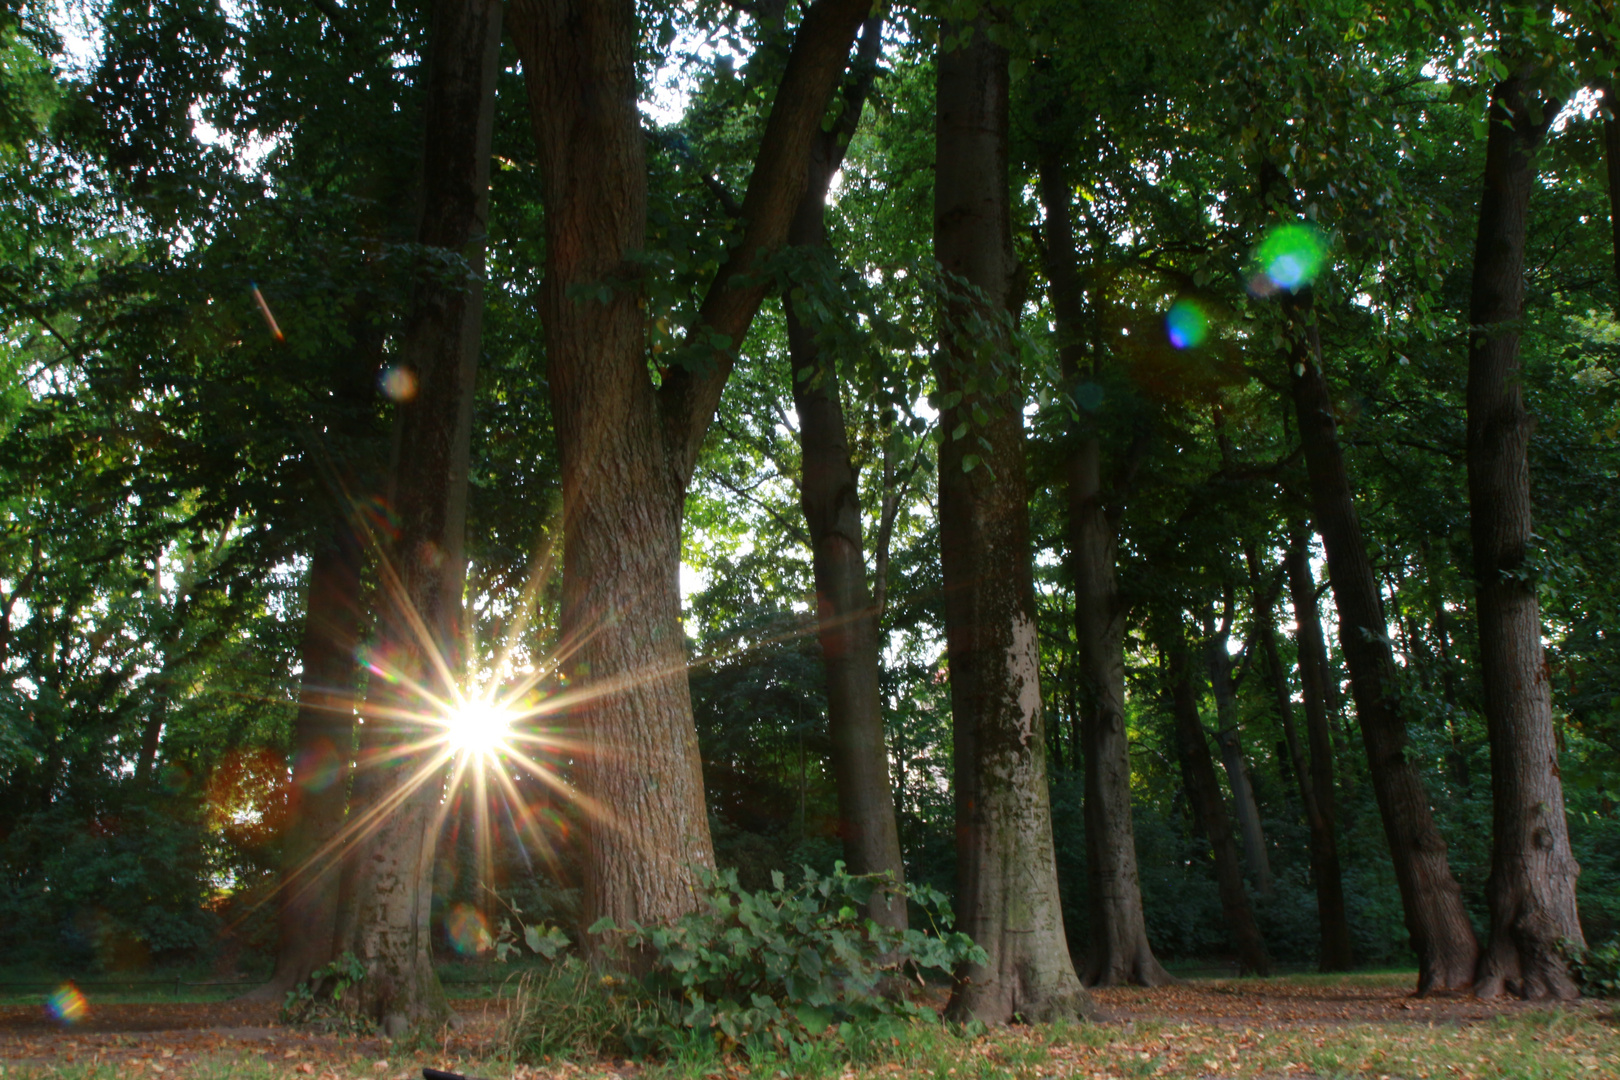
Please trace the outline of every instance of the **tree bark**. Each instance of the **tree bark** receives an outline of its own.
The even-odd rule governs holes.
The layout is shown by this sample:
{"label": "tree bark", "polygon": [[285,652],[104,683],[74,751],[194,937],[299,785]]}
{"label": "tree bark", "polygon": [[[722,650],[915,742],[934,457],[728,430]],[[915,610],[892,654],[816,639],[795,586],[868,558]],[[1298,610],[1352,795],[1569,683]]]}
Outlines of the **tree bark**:
{"label": "tree bark", "polygon": [[[959,298],[948,305],[936,365],[940,393],[953,404],[943,410],[939,474],[940,538],[954,740],[959,926],[988,953],[985,963],[966,966],[950,1003],[951,1014],[997,1024],[1019,1017],[1031,1022],[1093,1012],[1068,956],[1057,884],[1042,721],[1019,373],[1004,333],[996,332],[1014,291],[1008,177],[1008,56],[980,26],[955,28],[966,40],[938,56],[934,249],[943,269],[981,290],[983,301]],[[974,404],[987,411],[988,423],[973,422]],[[978,437],[951,437],[964,422]],[[1004,393],[984,393],[1000,377],[1006,380]]]}
{"label": "tree bark", "polygon": [[698,901],[696,872],[714,864],[687,676],[678,579],[684,495],[735,354],[770,283],[752,271],[755,259],[781,246],[803,195],[812,144],[868,3],[863,0],[817,0],[800,26],[774,101],[742,207],[743,231],[707,294],[685,348],[690,364],[668,368],[657,385],[649,378],[638,266],[646,234],[647,173],[637,100],[638,21],[630,0],[512,0],[513,37],[522,58],[546,206],[546,266],[540,301],[563,481],[564,543],[561,641],[569,687],[565,698],[584,743],[576,781],[587,811],[585,921],[668,922],[693,909]]}
{"label": "tree bark", "polygon": [[1467,463],[1484,707],[1492,768],[1493,822],[1492,869],[1487,885],[1492,931],[1480,963],[1475,988],[1480,997],[1495,997],[1507,990],[1527,998],[1580,996],[1561,947],[1585,945],[1575,899],[1579,867],[1570,851],[1538,600],[1530,565],[1532,518],[1528,447],[1532,426],[1521,386],[1518,323],[1522,316],[1527,219],[1534,178],[1533,156],[1558,105],[1533,93],[1534,67],[1524,67],[1494,88],[1471,291],[1467,412]]}
{"label": "tree bark", "polygon": [[[812,547],[818,623],[828,696],[828,729],[845,857],[853,873],[887,873],[896,884],[904,883],[904,872],[890,784],[880,685],[880,613],[868,588],[858,471],[850,456],[836,358],[819,348],[815,330],[799,317],[791,296],[784,298],[794,400],[799,422],[802,464],[800,499]],[[867,19],[843,95],[844,106],[838,121],[813,143],[808,185],[788,234],[791,246],[826,250],[825,197],[858,123],[881,50],[882,16]],[[881,924],[904,928],[907,924],[906,904],[879,890],[868,904],[869,915]]]}
{"label": "tree bark", "polygon": [[1212,848],[1219,894],[1227,927],[1244,974],[1269,975],[1271,963],[1244,885],[1242,870],[1199,711],[1192,655],[1179,624],[1175,626],[1165,647],[1179,757],[1188,794],[1196,820]]}
{"label": "tree bark", "polygon": [[501,5],[493,0],[439,0],[434,7],[424,111],[423,213],[417,241],[467,268],[463,280],[449,280],[441,273],[416,285],[402,337],[401,364],[416,375],[417,393],[398,407],[401,452],[388,480],[398,530],[383,573],[386,597],[374,663],[390,677],[373,679],[365,710],[368,746],[383,752],[362,762],[374,800],[354,855],[351,931],[346,944],[368,972],[344,1004],[379,1021],[390,1036],[442,1019],[449,1011],[432,965],[429,929],[433,861],[447,753],[432,723],[439,708],[455,698],[465,574],[464,550],[472,401],[480,343],[494,89],[499,67]]}
{"label": "tree bark", "polygon": [[[1082,980],[1088,985],[1163,985],[1174,981],[1154,956],[1146,934],[1132,821],[1129,744],[1124,721],[1126,603],[1117,581],[1118,499],[1111,508],[1102,479],[1102,441],[1095,430],[1080,431],[1067,457],[1069,567],[1075,588],[1076,670],[1084,788],[1089,930]],[[1045,220],[1043,254],[1056,321],[1060,363],[1066,383],[1078,384],[1086,359],[1082,288],[1076,265],[1069,187],[1060,154],[1043,146],[1040,161],[1040,188]]]}
{"label": "tree bark", "polygon": [[1457,885],[1448,865],[1446,843],[1436,826],[1417,763],[1407,756],[1406,720],[1396,695],[1395,669],[1378,586],[1367,554],[1339,439],[1330,391],[1322,369],[1318,329],[1309,288],[1283,299],[1291,322],[1291,389],[1306,459],[1315,516],[1325,546],[1329,576],[1339,616],[1340,645],[1345,656],[1373,784],[1402,899],[1406,923],[1419,965],[1418,994],[1470,987],[1479,949]]}
{"label": "tree bark", "polygon": [[[1291,721],[1291,700],[1281,696],[1278,707],[1287,709],[1286,737],[1298,777],[1310,832],[1310,857],[1317,896],[1321,945],[1319,968],[1324,972],[1350,970],[1354,963],[1342,886],[1342,875],[1336,840],[1333,752],[1327,713],[1325,682],[1326,655],[1316,598],[1315,582],[1309,566],[1305,532],[1294,534],[1284,556],[1296,624],[1296,647],[1303,696],[1309,754],[1308,760]],[[1266,634],[1269,653],[1276,654],[1275,634]],[[1280,679],[1281,662],[1272,660]]]}

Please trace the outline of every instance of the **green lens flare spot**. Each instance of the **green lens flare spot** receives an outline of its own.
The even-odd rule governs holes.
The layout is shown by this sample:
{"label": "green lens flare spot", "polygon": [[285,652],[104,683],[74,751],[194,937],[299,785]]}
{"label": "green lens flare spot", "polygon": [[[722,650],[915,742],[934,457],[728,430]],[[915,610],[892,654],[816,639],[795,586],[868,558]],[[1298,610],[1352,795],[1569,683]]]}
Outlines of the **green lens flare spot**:
{"label": "green lens flare spot", "polygon": [[1262,273],[1273,287],[1293,292],[1310,284],[1319,274],[1326,260],[1327,246],[1325,239],[1316,228],[1304,224],[1289,224],[1271,229],[1256,250],[1256,258]]}
{"label": "green lens flare spot", "polygon": [[1166,331],[1171,344],[1178,349],[1194,348],[1203,342],[1208,333],[1208,320],[1200,305],[1190,300],[1180,300],[1173,305],[1166,316]]}

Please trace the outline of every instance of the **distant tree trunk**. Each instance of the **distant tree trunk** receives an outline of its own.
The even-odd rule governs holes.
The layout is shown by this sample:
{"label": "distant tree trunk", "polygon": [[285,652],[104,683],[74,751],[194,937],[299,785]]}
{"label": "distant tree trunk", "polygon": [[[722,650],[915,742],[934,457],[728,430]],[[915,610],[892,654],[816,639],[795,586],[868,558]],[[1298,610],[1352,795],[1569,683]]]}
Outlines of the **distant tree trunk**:
{"label": "distant tree trunk", "polygon": [[1206,644],[1205,657],[1211,686],[1217,709],[1218,725],[1215,736],[1234,801],[1246,866],[1257,893],[1262,897],[1269,897],[1274,890],[1259,809],[1247,767],[1238,730],[1239,720],[1237,696],[1233,678],[1234,661],[1227,648],[1234,616],[1233,595],[1228,584],[1226,609],[1221,627]]}
{"label": "distant tree trunk", "polygon": [[1172,625],[1166,628],[1165,650],[1180,761],[1193,815],[1211,846],[1224,917],[1243,973],[1269,975],[1271,961],[1258,928],[1244,883],[1240,862],[1200,715],[1192,655],[1179,623],[1179,614]]}
{"label": "distant tree trunk", "polygon": [[563,481],[564,527],[562,642],[572,692],[566,699],[586,746],[575,775],[587,813],[585,921],[665,923],[698,904],[697,871],[714,863],[684,653],[678,573],[684,496],[702,444],[740,345],[771,283],[753,262],[783,244],[804,192],[811,151],[858,26],[870,12],[870,0],[815,0],[800,23],[768,117],[740,214],[743,225],[686,335],[693,366],[671,366],[656,385],[649,377],[640,275],[646,237],[647,173],[637,94],[638,20],[631,0],[512,0],[513,37],[523,63],[546,208],[546,266],[540,301]]}
{"label": "distant tree trunk", "polygon": [[[829,738],[845,857],[853,873],[888,873],[897,884],[905,880],[890,783],[880,685],[880,613],[868,589],[858,472],[850,457],[836,361],[818,347],[815,329],[799,318],[792,297],[784,297],[793,391],[799,422],[802,463],[800,499],[811,541],[817,601],[818,630],[827,681]],[[845,86],[841,117],[814,143],[807,187],[787,238],[794,247],[826,249],[825,196],[858,123],[881,50],[882,16],[874,16],[865,23],[857,56]],[[878,923],[904,928],[907,923],[906,905],[879,891],[870,901],[869,914]]]}
{"label": "distant tree trunk", "polygon": [[1458,886],[1449,868],[1446,843],[1434,821],[1418,764],[1407,756],[1406,720],[1396,695],[1395,669],[1378,587],[1367,553],[1339,440],[1331,395],[1322,369],[1318,329],[1309,287],[1283,299],[1292,323],[1291,387],[1307,464],[1316,522],[1324,542],[1330,579],[1339,615],[1340,645],[1346,659],[1371,776],[1403,902],[1406,923],[1419,964],[1418,993],[1470,987],[1479,949]]}
{"label": "distant tree trunk", "polygon": [[[934,250],[944,270],[983,290],[983,307],[963,297],[949,304],[937,359],[939,391],[962,399],[943,411],[939,473],[940,538],[954,739],[959,927],[987,951],[987,962],[966,967],[950,1004],[952,1015],[1000,1024],[1018,1016],[1032,1022],[1089,1013],[1093,1008],[1068,956],[1058,891],[1046,769],[1027,499],[1020,374],[1005,337],[970,335],[970,320],[995,327],[1013,294],[1008,168],[1008,57],[980,24],[959,48],[938,54]],[[971,376],[987,382],[1004,375],[1009,387],[1002,394],[966,393]],[[954,427],[966,421],[979,438],[951,438]],[[973,405],[989,411],[988,424],[973,421]],[[971,448],[983,461],[966,460]]]}
{"label": "distant tree trunk", "polygon": [[[1320,968],[1324,971],[1350,970],[1353,961],[1336,839],[1333,751],[1327,712],[1325,678],[1326,659],[1314,578],[1310,569],[1304,531],[1297,531],[1284,555],[1296,625],[1296,642],[1310,755],[1308,765],[1291,722],[1286,733],[1299,777],[1310,831],[1310,855],[1318,902],[1321,943]],[[1268,635],[1268,645],[1275,651],[1274,635]]]}
{"label": "distant tree trunk", "polygon": [[[1174,981],[1155,957],[1146,936],[1132,821],[1129,744],[1124,721],[1124,647],[1127,606],[1118,586],[1116,563],[1119,507],[1105,505],[1109,493],[1102,482],[1102,440],[1093,430],[1080,432],[1067,458],[1069,564],[1075,587],[1076,671],[1081,755],[1075,765],[1084,769],[1089,935],[1082,980],[1089,985],[1162,985]],[[1044,257],[1058,333],[1060,362],[1066,384],[1077,385],[1086,362],[1082,288],[1076,264],[1069,189],[1061,156],[1047,146],[1040,156],[1040,188],[1045,220]]]}
{"label": "distant tree trunk", "polygon": [[326,540],[312,552],[301,653],[302,674],[299,705],[293,729],[286,826],[282,843],[276,967],[263,996],[273,1001],[335,957],[343,826],[348,794],[349,770],[354,751],[357,653],[362,626],[361,583],[364,555],[353,525],[342,516],[333,522]]}
{"label": "distant tree trunk", "polygon": [[1616,117],[1620,109],[1620,102],[1617,98],[1612,81],[1603,88],[1603,103],[1609,114],[1603,117],[1603,143],[1611,221],[1611,250],[1615,276],[1615,315],[1620,318],[1620,118]]}
{"label": "distant tree trunk", "polygon": [[369,820],[354,853],[352,933],[346,944],[368,971],[352,993],[353,1010],[377,1019],[390,1036],[441,1018],[449,1011],[432,965],[429,931],[433,861],[447,753],[440,744],[423,747],[422,713],[453,697],[460,643],[472,400],[481,337],[482,291],[495,80],[498,73],[501,5],[491,0],[439,0],[433,11],[424,112],[423,214],[417,240],[467,266],[463,280],[428,279],[414,289],[401,344],[401,364],[416,375],[417,395],[398,406],[402,453],[389,476],[398,529],[384,576],[386,600],[376,655],[398,680],[375,679],[365,707],[369,744],[386,752],[365,762],[376,801],[365,807]]}
{"label": "distant tree trunk", "polygon": [[1526,571],[1533,533],[1528,450],[1532,422],[1524,403],[1520,373],[1518,320],[1522,317],[1527,216],[1534,179],[1533,156],[1559,104],[1533,93],[1534,68],[1526,65],[1493,90],[1470,305],[1467,459],[1481,668],[1492,771],[1493,855],[1487,893],[1493,927],[1475,982],[1479,997],[1494,997],[1507,990],[1528,998],[1580,996],[1561,947],[1584,944],[1575,895],[1579,869],[1569,845],[1536,586]]}

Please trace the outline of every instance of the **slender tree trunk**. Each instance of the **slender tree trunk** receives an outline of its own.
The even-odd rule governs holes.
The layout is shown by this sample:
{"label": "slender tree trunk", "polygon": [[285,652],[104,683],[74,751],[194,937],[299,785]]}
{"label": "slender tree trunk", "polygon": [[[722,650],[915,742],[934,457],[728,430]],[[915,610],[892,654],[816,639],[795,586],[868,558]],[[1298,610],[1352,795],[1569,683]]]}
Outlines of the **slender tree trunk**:
{"label": "slender tree trunk", "polygon": [[1524,68],[1500,84],[1493,91],[1470,305],[1467,462],[1484,706],[1492,769],[1493,857],[1487,892],[1493,930],[1478,969],[1476,993],[1491,998],[1507,990],[1528,998],[1574,998],[1580,994],[1561,947],[1584,945],[1575,896],[1579,867],[1570,851],[1536,587],[1526,569],[1533,536],[1528,447],[1532,424],[1522,392],[1518,321],[1522,317],[1527,219],[1534,178],[1533,155],[1559,103],[1540,100],[1530,84],[1534,68]]}
{"label": "slender tree trunk", "polygon": [[[1155,958],[1146,936],[1132,821],[1129,744],[1124,721],[1124,647],[1127,606],[1117,583],[1116,562],[1118,509],[1105,506],[1101,440],[1094,430],[1081,432],[1067,458],[1069,565],[1075,588],[1076,672],[1080,738],[1078,766],[1084,769],[1089,936],[1082,980],[1088,985],[1162,985],[1174,981]],[[1082,289],[1076,265],[1069,188],[1060,155],[1046,147],[1040,160],[1040,186],[1045,218],[1044,258],[1058,330],[1060,362],[1066,382],[1078,383],[1085,360]]]}
{"label": "slender tree trunk", "polygon": [[1256,891],[1262,897],[1269,897],[1274,891],[1260,814],[1246,762],[1238,729],[1239,719],[1236,689],[1233,683],[1233,659],[1227,651],[1231,613],[1229,605],[1226,626],[1207,644],[1205,656],[1212,690],[1217,706],[1218,728],[1214,735],[1233,796],[1233,803],[1241,837],[1245,864]]}
{"label": "slender tree trunk", "polygon": [[1178,753],[1194,818],[1210,844],[1214,859],[1217,883],[1227,927],[1244,973],[1269,975],[1270,961],[1244,885],[1239,855],[1232,834],[1198,706],[1192,656],[1179,625],[1165,650],[1177,736]]}
{"label": "slender tree trunk", "polygon": [[[982,290],[984,305],[963,298],[949,305],[936,363],[941,394],[961,399],[941,413],[946,437],[940,453],[940,537],[954,738],[960,927],[987,952],[987,960],[965,968],[950,1005],[952,1014],[1000,1024],[1016,1017],[1036,1022],[1093,1011],[1068,955],[1058,892],[1047,780],[1027,502],[1021,380],[1005,338],[970,336],[970,322],[995,327],[1014,293],[1007,166],[1009,62],[1006,51],[990,41],[983,25],[976,25],[970,41],[938,55],[934,249],[943,269]],[[980,384],[1004,377],[1008,388],[1000,394],[968,393],[970,377]],[[979,438],[952,438],[949,433],[966,421]],[[988,411],[989,423],[973,422],[973,405]]]}
{"label": "slender tree trunk", "polygon": [[1620,105],[1611,82],[1603,88],[1603,104],[1610,114],[1603,117],[1603,143],[1611,222],[1611,247],[1616,289],[1615,310],[1616,316],[1620,318],[1620,116],[1616,115]]}
{"label": "slender tree trunk", "polygon": [[301,650],[302,676],[298,713],[294,721],[286,830],[283,837],[278,918],[278,946],[274,973],[262,996],[274,1001],[335,956],[340,879],[342,832],[348,798],[349,770],[354,751],[357,651],[362,630],[361,579],[364,557],[358,536],[348,519],[334,520],[326,541],[312,553]]}
{"label": "slender tree trunk", "polygon": [[[890,783],[880,685],[880,615],[867,583],[858,472],[850,456],[836,360],[818,347],[815,330],[800,319],[791,296],[785,302],[794,399],[799,421],[802,463],[800,499],[812,546],[818,625],[827,682],[829,738],[845,857],[853,873],[887,873],[898,884],[905,880]],[[843,110],[837,122],[813,146],[807,188],[788,234],[794,247],[826,249],[825,196],[859,120],[881,50],[882,16],[866,22],[857,56],[845,86]],[[878,891],[869,904],[869,914],[881,924],[903,927],[908,923],[905,905]]]}
{"label": "slender tree trunk", "polygon": [[769,275],[752,273],[755,259],[781,246],[803,197],[811,151],[858,26],[871,10],[869,0],[817,0],[804,15],[774,99],[741,211],[743,231],[711,285],[684,347],[692,363],[666,368],[658,384],[649,379],[639,273],[646,236],[647,174],[637,95],[638,21],[631,0],[512,0],[513,34],[524,68],[546,205],[546,271],[540,299],[562,471],[565,531],[561,639],[571,691],[566,699],[585,744],[576,778],[587,814],[585,921],[665,923],[695,908],[697,871],[714,864],[687,676],[678,581],[682,515],[686,489],[736,353],[769,286]]}
{"label": "slender tree trunk", "polygon": [[1448,866],[1446,843],[1435,822],[1417,763],[1407,755],[1406,719],[1396,694],[1395,668],[1378,587],[1367,553],[1339,440],[1331,395],[1322,369],[1318,330],[1309,288],[1284,299],[1292,321],[1291,387],[1307,463],[1316,521],[1326,548],[1329,576],[1339,616],[1340,645],[1345,656],[1373,784],[1393,862],[1411,942],[1419,963],[1418,993],[1470,987],[1479,948],[1458,885]]}
{"label": "slender tree trunk", "polygon": [[417,233],[420,244],[465,262],[464,280],[429,279],[415,288],[402,338],[402,365],[416,374],[417,394],[398,408],[402,452],[389,479],[398,532],[383,574],[387,598],[376,656],[395,679],[375,679],[365,707],[369,743],[386,753],[364,762],[376,801],[365,806],[370,819],[354,854],[352,934],[347,944],[368,972],[352,993],[353,1009],[379,1020],[390,1036],[443,1017],[449,1011],[431,963],[430,919],[433,863],[448,750],[432,740],[434,710],[454,697],[459,670],[471,413],[480,342],[494,88],[498,72],[501,5],[491,0],[439,0],[433,12],[424,113],[423,216]]}
{"label": "slender tree trunk", "polygon": [[[1296,620],[1296,647],[1304,700],[1309,755],[1308,761],[1290,719],[1285,732],[1298,776],[1310,831],[1310,855],[1317,896],[1321,942],[1320,968],[1324,971],[1348,971],[1354,963],[1342,885],[1342,874],[1336,839],[1333,751],[1327,713],[1324,671],[1326,659],[1313,575],[1309,566],[1305,532],[1296,533],[1283,557]],[[1267,646],[1274,655],[1276,650],[1274,633],[1267,633]],[[1285,697],[1279,705],[1292,715],[1291,704]],[[1273,659],[1272,661],[1281,677],[1281,663]]]}

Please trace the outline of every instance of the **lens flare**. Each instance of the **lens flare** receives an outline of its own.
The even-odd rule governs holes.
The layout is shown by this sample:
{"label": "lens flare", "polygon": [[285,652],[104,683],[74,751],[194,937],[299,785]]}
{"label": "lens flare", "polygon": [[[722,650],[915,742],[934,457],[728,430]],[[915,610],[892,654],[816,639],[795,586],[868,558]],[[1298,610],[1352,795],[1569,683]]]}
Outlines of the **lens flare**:
{"label": "lens flare", "polygon": [[461,955],[473,955],[487,951],[492,947],[493,941],[483,915],[470,905],[458,902],[447,915],[445,926],[452,947]]}
{"label": "lens flare", "polygon": [[1087,381],[1078,384],[1074,392],[1074,401],[1079,408],[1088,412],[1095,412],[1102,406],[1105,396],[1105,389],[1096,383]]}
{"label": "lens flare", "polygon": [[46,1010],[53,1020],[64,1026],[71,1026],[86,1017],[89,1011],[89,1006],[85,997],[72,982],[67,982],[47,997]]}
{"label": "lens flare", "polygon": [[272,335],[276,341],[281,342],[285,340],[284,334],[280,329],[266,301],[256,283],[249,282],[251,293]]}
{"label": "lens flare", "polygon": [[1271,229],[1256,250],[1256,260],[1267,282],[1275,288],[1293,292],[1310,284],[1321,271],[1327,255],[1327,244],[1318,230],[1307,224],[1288,224]]}
{"label": "lens flare", "polygon": [[1166,316],[1166,329],[1171,344],[1178,349],[1194,348],[1203,342],[1208,331],[1207,318],[1201,307],[1196,302],[1189,300],[1180,300],[1173,305]]}
{"label": "lens flare", "polygon": [[401,403],[413,400],[417,392],[417,377],[411,369],[400,366],[394,366],[386,369],[381,375],[380,386],[385,396],[397,403]]}
{"label": "lens flare", "polygon": [[464,702],[450,713],[445,722],[447,742],[452,749],[472,757],[482,757],[492,755],[503,748],[510,734],[513,718],[510,712],[491,701],[475,699]]}

